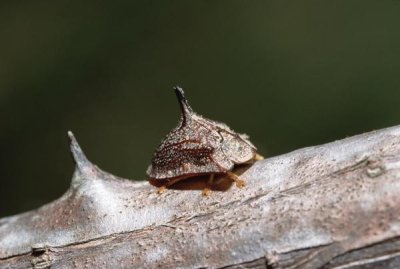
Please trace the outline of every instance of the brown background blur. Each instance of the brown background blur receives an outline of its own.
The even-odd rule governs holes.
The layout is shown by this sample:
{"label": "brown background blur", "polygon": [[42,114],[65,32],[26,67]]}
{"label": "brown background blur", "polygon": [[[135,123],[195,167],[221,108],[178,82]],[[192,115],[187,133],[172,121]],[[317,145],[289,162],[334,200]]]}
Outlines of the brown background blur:
{"label": "brown background blur", "polygon": [[225,122],[238,132],[246,132],[263,155],[272,156],[303,147],[328,142],[348,136],[400,123],[400,1],[167,1],[73,1],[1,1],[0,9],[0,217],[32,209],[59,197],[68,187],[73,168],[67,145],[67,131],[72,130],[89,158],[103,169],[123,177],[142,180],[153,151],[163,137],[178,122],[179,110],[172,88],[176,83],[183,87],[194,110],[207,117]]}

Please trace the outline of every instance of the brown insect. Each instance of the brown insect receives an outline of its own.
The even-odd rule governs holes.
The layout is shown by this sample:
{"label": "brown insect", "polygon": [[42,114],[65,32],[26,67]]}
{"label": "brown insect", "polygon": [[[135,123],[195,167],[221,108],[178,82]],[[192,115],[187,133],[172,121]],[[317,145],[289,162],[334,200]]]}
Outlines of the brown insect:
{"label": "brown insect", "polygon": [[[235,182],[237,187],[242,188],[246,183],[231,171],[236,165],[250,163],[263,158],[261,155],[257,154],[255,146],[248,140],[248,136],[244,134],[238,134],[233,131],[225,124],[207,119],[195,113],[189,105],[184,95],[183,90],[179,87],[174,88],[181,110],[181,119],[177,127],[170,132],[165,138],[154,154],[150,165],[147,170],[150,183],[157,186],[161,186],[158,193],[164,192],[165,188],[179,181],[192,177],[210,175],[210,182],[212,182],[215,174],[226,174],[229,178]],[[211,189],[205,188],[203,194],[208,195]]]}

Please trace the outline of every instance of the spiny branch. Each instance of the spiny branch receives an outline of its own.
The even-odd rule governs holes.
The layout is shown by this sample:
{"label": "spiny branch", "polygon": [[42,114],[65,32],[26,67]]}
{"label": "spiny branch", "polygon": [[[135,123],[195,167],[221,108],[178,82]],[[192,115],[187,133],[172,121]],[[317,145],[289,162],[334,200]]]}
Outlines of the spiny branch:
{"label": "spiny branch", "polygon": [[381,268],[400,268],[400,262],[400,165],[400,127],[394,127],[319,146],[302,149],[283,155],[257,162],[240,177],[248,183],[244,189],[231,188],[226,191],[214,191],[210,197],[205,198],[197,190],[169,190],[158,196],[154,187],[145,182],[138,182],[119,178],[101,170],[87,159],[73,135],[69,133],[71,150],[76,166],[70,189],[57,200],[32,211],[7,218],[0,219],[0,268],[52,267],[59,268],[83,267],[132,268],[248,268],[365,268],[373,266]]}

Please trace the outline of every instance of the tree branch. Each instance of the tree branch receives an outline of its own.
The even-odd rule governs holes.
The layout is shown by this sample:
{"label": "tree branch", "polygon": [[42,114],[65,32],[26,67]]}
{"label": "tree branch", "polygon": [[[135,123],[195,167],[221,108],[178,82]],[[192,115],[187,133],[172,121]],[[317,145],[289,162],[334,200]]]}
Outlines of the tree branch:
{"label": "tree branch", "polygon": [[257,162],[240,176],[248,183],[244,189],[231,188],[224,192],[214,191],[210,197],[204,197],[197,190],[169,190],[161,195],[157,194],[154,187],[145,182],[137,182],[118,178],[101,170],[88,161],[71,133],[71,150],[77,166],[69,189],[61,198],[36,210],[10,217],[0,219],[0,268],[43,268],[51,265],[57,268],[101,268],[309,268],[400,268],[400,127],[393,127],[314,147],[305,148],[280,156]]}

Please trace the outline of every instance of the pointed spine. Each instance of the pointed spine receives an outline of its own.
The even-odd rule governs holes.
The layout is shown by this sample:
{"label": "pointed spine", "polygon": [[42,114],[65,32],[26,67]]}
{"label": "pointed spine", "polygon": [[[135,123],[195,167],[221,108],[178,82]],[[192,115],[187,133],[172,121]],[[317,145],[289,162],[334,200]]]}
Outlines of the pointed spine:
{"label": "pointed spine", "polygon": [[79,170],[82,170],[89,166],[93,166],[93,164],[88,160],[83,151],[79,145],[74,135],[71,131],[68,131],[68,134],[70,142],[70,149],[72,156],[73,160],[77,166]]}
{"label": "pointed spine", "polygon": [[75,137],[71,131],[68,131],[68,133],[70,144],[70,151],[72,155],[73,160],[76,165],[75,173],[72,179],[71,185],[72,187],[76,187],[82,183],[84,179],[90,178],[93,177],[93,171],[97,171],[97,167],[88,160],[83,151],[79,145]]}
{"label": "pointed spine", "polygon": [[176,95],[180,106],[182,115],[183,123],[186,123],[189,118],[190,120],[192,113],[193,115],[193,111],[185,97],[183,89],[178,86],[177,85],[174,89]]}

